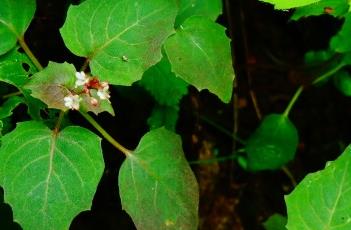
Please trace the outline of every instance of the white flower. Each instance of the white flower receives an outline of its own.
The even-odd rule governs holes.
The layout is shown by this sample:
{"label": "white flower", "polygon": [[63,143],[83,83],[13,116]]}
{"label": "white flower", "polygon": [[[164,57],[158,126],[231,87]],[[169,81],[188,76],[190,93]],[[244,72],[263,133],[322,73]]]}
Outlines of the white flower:
{"label": "white flower", "polygon": [[75,74],[77,79],[76,78],[75,87],[76,88],[79,86],[83,86],[87,83],[89,82],[89,78],[87,77],[83,71],[79,72],[75,72],[77,73]]}
{"label": "white flower", "polygon": [[78,96],[80,95],[69,95],[65,97],[64,98],[64,104],[67,108],[77,110],[79,110],[79,104],[82,99]]}
{"label": "white flower", "polygon": [[97,94],[101,100],[108,100],[110,97],[109,93],[108,89],[109,91],[109,86],[107,82],[101,82],[101,87],[103,88],[99,89],[98,90]]}

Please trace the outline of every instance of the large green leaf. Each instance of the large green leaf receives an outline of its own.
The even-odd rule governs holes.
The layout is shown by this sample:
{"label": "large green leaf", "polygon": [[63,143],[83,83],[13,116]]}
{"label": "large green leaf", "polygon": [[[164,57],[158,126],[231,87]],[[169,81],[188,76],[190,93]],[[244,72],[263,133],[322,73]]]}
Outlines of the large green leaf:
{"label": "large green leaf", "polygon": [[348,0],[322,0],[316,3],[298,8],[297,8],[291,18],[293,20],[298,20],[303,17],[314,16],[325,14],[329,14],[336,17],[341,16],[347,13],[349,9],[350,6]]}
{"label": "large green leaf", "polygon": [[327,164],[326,168],[318,172],[308,174],[298,186],[294,189],[292,193],[285,197],[288,215],[288,221],[287,228],[290,230],[315,230],[319,229],[338,230],[347,230],[351,229],[351,158],[351,147],[349,146],[339,158],[333,162]]}
{"label": "large green leaf", "polygon": [[0,13],[0,36],[1,40],[0,47],[0,55],[4,54],[13,48],[16,44],[17,39],[23,38],[24,33],[28,27],[34,15],[35,10],[36,6],[36,0],[1,0]]}
{"label": "large green leaf", "polygon": [[333,36],[330,42],[330,47],[337,52],[343,53],[346,52],[350,52],[351,50],[350,33],[351,35],[351,12],[350,12],[345,16],[345,20],[341,29],[335,36]]}
{"label": "large green leaf", "polygon": [[132,218],[135,224],[139,230],[177,229],[197,229],[198,219],[198,188],[196,180],[184,156],[179,136],[163,128],[150,131],[142,138],[137,148],[132,154],[128,155],[120,170],[119,177],[119,186],[122,206]]}
{"label": "large green leaf", "polygon": [[172,70],[179,77],[183,79],[190,84],[194,85],[198,90],[206,89],[215,94],[224,102],[230,102],[232,91],[232,84],[234,77],[231,54],[230,41],[225,34],[225,28],[213,22],[207,18],[198,16],[194,16],[187,19],[180,27],[175,34],[168,39],[165,44],[165,50],[172,66]]}
{"label": "large green leaf", "polygon": [[245,149],[247,154],[247,169],[253,171],[272,169],[277,169],[279,168],[294,158],[298,143],[298,133],[293,123],[286,116],[279,114],[271,114],[264,118],[259,126],[247,141]]}
{"label": "large green leaf", "polygon": [[77,6],[71,6],[68,12],[66,21],[61,31],[66,46],[76,55],[86,57],[90,60],[90,66],[93,74],[98,76],[103,80],[108,80],[111,84],[124,85],[128,85],[140,79],[143,73],[151,66],[157,63],[161,58],[161,47],[165,39],[174,32],[174,23],[177,12],[176,0],[90,0],[84,2]]}
{"label": "large green leaf", "polygon": [[207,17],[213,21],[215,21],[222,12],[222,1],[220,0],[180,0],[180,5],[178,14],[176,20],[176,26],[177,26],[181,24],[188,18],[195,15],[199,16],[203,16]]}
{"label": "large green leaf", "polygon": [[275,9],[288,9],[305,6],[311,4],[316,3],[322,0],[259,0],[268,3],[273,4]]}
{"label": "large green leaf", "polygon": [[67,127],[59,133],[53,132],[40,122],[31,121],[18,124],[16,129],[2,138],[2,145],[0,149],[0,185],[5,189],[5,199],[12,207],[15,220],[20,223],[25,230],[38,229],[52,229],[67,230],[73,218],[81,211],[89,208],[104,167],[99,137],[84,128],[76,127]]}
{"label": "large green leaf", "polygon": [[188,84],[180,78],[176,77],[174,73],[171,72],[171,67],[169,62],[167,58],[163,57],[161,61],[151,68],[144,73],[143,77],[140,82],[141,85],[150,92],[151,95],[155,98],[158,103],[162,105],[171,106],[178,105],[180,100],[188,91]]}

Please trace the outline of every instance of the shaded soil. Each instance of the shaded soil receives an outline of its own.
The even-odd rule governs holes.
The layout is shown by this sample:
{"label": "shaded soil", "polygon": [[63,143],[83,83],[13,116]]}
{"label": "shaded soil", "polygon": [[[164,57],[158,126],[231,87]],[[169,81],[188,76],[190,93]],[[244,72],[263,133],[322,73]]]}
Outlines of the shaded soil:
{"label": "shaded soil", "polygon": [[[296,22],[288,22],[292,12],[276,11],[270,6],[254,0],[229,0],[224,3],[226,13],[219,18],[219,22],[228,28],[228,36],[232,37],[232,44],[236,74],[236,83],[232,102],[224,105],[214,96],[204,91],[200,93],[190,87],[189,94],[182,99],[177,131],[182,137],[184,150],[189,161],[229,156],[242,146],[231,137],[234,132],[245,140],[258,125],[262,116],[272,113],[282,113],[299,84],[304,84],[307,88],[292,111],[290,117],[298,129],[300,138],[296,159],[287,166],[296,181],[300,181],[307,173],[322,169],[327,161],[335,159],[351,139],[350,126],[351,100],[343,96],[329,83],[319,87],[310,87],[309,84],[318,70],[312,70],[303,64],[303,56],[306,51],[326,48],[330,37],[339,29],[340,21],[328,16],[314,17]],[[200,186],[200,229],[239,229],[255,230],[263,229],[261,224],[272,214],[279,213],[286,215],[284,196],[293,190],[292,180],[282,171],[268,171],[257,173],[249,173],[240,168],[236,161],[228,160],[209,164],[192,165]],[[126,213],[121,210],[117,184],[118,169],[123,159],[109,144],[103,141],[103,145],[106,168],[93,201],[91,210],[80,213],[72,222],[71,229],[134,229],[133,224]],[[34,20],[26,34],[26,39],[33,51],[45,66],[49,60],[60,62],[66,61],[81,67],[83,60],[73,55],[64,45],[58,30],[63,24],[66,12],[70,2],[61,0],[37,0],[38,9]],[[129,148],[134,148],[143,134],[148,131],[146,121],[154,102],[152,98],[140,87],[113,87],[112,92],[112,102],[118,112],[116,118],[103,114],[98,119],[104,128]],[[19,225],[12,222],[11,208],[0,198],[0,229],[20,229]],[[71,113],[70,118],[74,123],[91,128],[78,114]]]}

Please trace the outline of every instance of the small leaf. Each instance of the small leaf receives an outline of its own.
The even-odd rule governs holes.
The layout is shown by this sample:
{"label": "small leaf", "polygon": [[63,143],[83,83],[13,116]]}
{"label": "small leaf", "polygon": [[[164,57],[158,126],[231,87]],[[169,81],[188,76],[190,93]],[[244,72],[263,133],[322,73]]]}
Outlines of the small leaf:
{"label": "small leaf", "polygon": [[316,3],[322,0],[293,0],[295,1],[287,0],[260,0],[260,1],[268,3],[273,4],[275,9],[281,10],[295,8],[305,6],[311,4]]}
{"label": "small leaf", "polygon": [[278,114],[271,114],[264,118],[259,126],[247,141],[245,149],[247,154],[247,169],[251,171],[265,170],[269,169],[271,170],[278,169],[294,158],[298,143],[298,133],[293,123],[286,116]]}
{"label": "small leaf", "polygon": [[5,189],[5,201],[12,206],[15,220],[19,222],[24,229],[68,229],[73,218],[81,211],[89,208],[104,167],[99,137],[84,128],[76,127],[67,127],[56,134],[40,122],[30,121],[18,124],[16,129],[2,138],[2,145],[0,149],[0,185]]}
{"label": "small leaf", "polygon": [[287,218],[286,217],[281,215],[281,214],[276,213],[269,217],[269,219],[264,222],[263,225],[265,229],[266,230],[287,230],[287,228],[285,226],[287,222]]}
{"label": "small leaf", "polygon": [[328,163],[324,170],[313,173],[307,175],[293,191],[292,193],[285,197],[285,200],[287,205],[288,219],[287,228],[290,230],[314,230],[318,229],[339,230],[346,230],[351,229],[351,180],[351,147],[349,146],[339,158],[332,162]]}
{"label": "small leaf", "polygon": [[160,105],[173,106],[178,105],[180,100],[183,96],[187,94],[188,90],[188,84],[180,78],[176,77],[174,73],[171,72],[171,67],[168,60],[165,56],[159,63],[152,67],[144,73],[143,77],[139,83],[146,89],[147,89]]}
{"label": "small leaf", "polygon": [[76,72],[75,67],[71,64],[65,63],[61,64],[59,63],[49,62],[48,66],[43,70],[34,74],[32,78],[28,84],[24,87],[32,91],[31,95],[36,98],[41,100],[47,104],[49,108],[54,108],[59,109],[65,111],[69,109],[64,105],[64,97],[70,94],[70,89],[73,89],[75,84],[76,79],[75,74]]}
{"label": "small leaf", "polygon": [[122,164],[119,174],[119,186],[122,206],[132,218],[138,230],[178,229],[197,230],[198,218],[198,187],[195,177],[188,164],[184,156],[179,136],[163,128],[160,128],[149,132],[142,138],[137,148],[132,154],[128,155],[126,160]]}
{"label": "small leaf", "polygon": [[293,20],[298,20],[303,17],[316,16],[324,14],[328,14],[333,16],[336,17],[342,16],[348,12],[350,6],[348,2],[348,0],[321,0],[319,2],[298,8],[294,11],[294,13],[291,18]]}
{"label": "small leaf", "polygon": [[36,7],[36,0],[2,0],[0,10],[0,35],[1,39],[0,48],[0,55],[4,54],[13,48],[16,44],[17,39],[22,38],[30,23],[34,15]]}
{"label": "small leaf", "polygon": [[161,47],[166,38],[174,32],[174,23],[177,12],[177,9],[175,0],[90,0],[84,2],[77,6],[70,6],[65,23],[61,30],[62,36],[67,47],[76,55],[86,57],[90,60],[90,66],[93,75],[96,75],[112,84],[121,85],[130,85],[141,78],[143,73],[151,66],[160,61],[161,57]]}
{"label": "small leaf", "polygon": [[185,20],[191,16],[202,16],[207,17],[213,21],[215,21],[222,12],[222,1],[220,0],[180,0],[180,5],[178,14],[176,18],[176,27],[177,27],[182,24]]}
{"label": "small leaf", "polygon": [[333,36],[330,42],[330,47],[337,52],[343,53],[351,51],[351,42],[349,41],[351,32],[351,13],[349,13],[345,15],[345,20],[341,29],[335,36]]}
{"label": "small leaf", "polygon": [[25,102],[24,101],[23,98],[15,96],[13,96],[6,100],[0,107],[0,119],[2,119],[8,117],[12,115],[12,111],[20,104]]}
{"label": "small leaf", "polygon": [[206,89],[215,94],[224,102],[230,102],[232,91],[232,83],[234,79],[234,74],[232,64],[230,41],[225,34],[225,28],[204,17],[193,16],[187,19],[180,27],[175,34],[168,39],[165,44],[165,50],[172,66],[172,71],[179,77],[183,79],[190,84],[194,85],[198,90]]}
{"label": "small leaf", "polygon": [[150,116],[147,121],[148,124],[151,130],[154,129],[159,128],[163,126],[167,129],[171,131],[175,131],[177,122],[178,120],[179,107],[177,106],[165,106],[155,105]]}
{"label": "small leaf", "polygon": [[345,70],[341,70],[337,72],[334,77],[334,84],[338,90],[346,96],[351,96],[351,77],[349,73]]}

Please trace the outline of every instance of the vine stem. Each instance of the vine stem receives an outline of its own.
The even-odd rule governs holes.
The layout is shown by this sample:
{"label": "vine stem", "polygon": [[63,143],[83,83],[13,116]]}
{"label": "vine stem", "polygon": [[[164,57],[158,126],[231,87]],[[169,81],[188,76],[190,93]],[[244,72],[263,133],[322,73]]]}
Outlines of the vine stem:
{"label": "vine stem", "polygon": [[56,134],[59,132],[62,121],[64,117],[65,112],[64,111],[60,111],[60,113],[54,129],[53,132]]}
{"label": "vine stem", "polygon": [[292,108],[301,94],[303,90],[303,86],[300,86],[296,91],[289,103],[283,114],[285,117],[289,117],[288,116]]}
{"label": "vine stem", "polygon": [[19,38],[18,37],[18,41],[20,45],[23,49],[27,55],[39,71],[43,69],[43,67],[35,56],[30,49],[26,43],[23,36]]}
{"label": "vine stem", "polygon": [[100,126],[88,113],[82,112],[80,110],[80,113],[95,129],[99,131],[101,135],[117,149],[121,151],[125,156],[128,156],[132,154],[132,151],[128,149],[123,146],[117,141]]}

